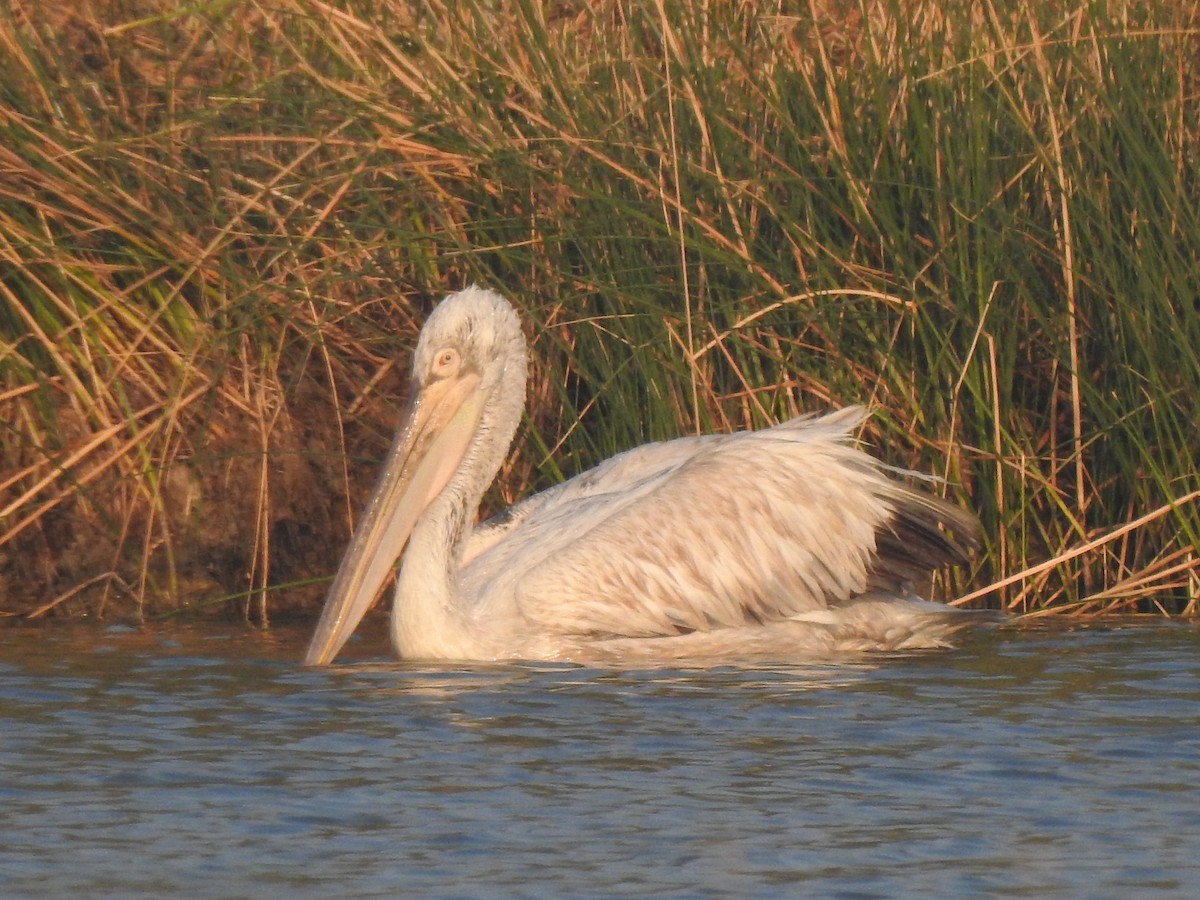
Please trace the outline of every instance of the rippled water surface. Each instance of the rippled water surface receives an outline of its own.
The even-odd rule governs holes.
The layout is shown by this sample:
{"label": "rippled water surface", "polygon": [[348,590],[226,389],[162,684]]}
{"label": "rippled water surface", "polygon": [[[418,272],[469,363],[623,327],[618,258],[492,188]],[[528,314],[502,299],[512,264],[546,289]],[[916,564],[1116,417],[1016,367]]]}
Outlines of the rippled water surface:
{"label": "rippled water surface", "polygon": [[617,671],[547,665],[427,667],[368,661],[314,671],[297,665],[307,634],[299,631],[0,629],[0,891],[6,896],[489,896],[962,896],[981,893],[1044,897],[1200,896],[1200,632],[1188,626],[1123,627],[998,631],[946,652],[840,665]]}

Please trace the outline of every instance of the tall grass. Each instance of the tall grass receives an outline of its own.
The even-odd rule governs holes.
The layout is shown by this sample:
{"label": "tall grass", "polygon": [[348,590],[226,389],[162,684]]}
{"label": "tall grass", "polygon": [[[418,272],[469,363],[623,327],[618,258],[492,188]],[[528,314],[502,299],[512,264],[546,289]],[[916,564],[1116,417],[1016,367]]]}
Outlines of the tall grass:
{"label": "tall grass", "polygon": [[948,495],[979,510],[989,539],[976,571],[952,577],[945,593],[978,592],[1009,611],[1198,610],[1200,490],[1194,432],[1200,413],[1200,203],[1196,181],[1200,12],[1184,4],[939,4],[901,0],[763,5],[674,0],[594,4],[375,0],[65,3],[52,22],[34,0],[11,0],[0,24],[0,606],[11,612],[154,610],[224,599],[260,618],[315,602],[394,423],[411,341],[433,298],[473,280],[498,287],[524,307],[536,359],[527,426],[491,500],[496,506],[642,440],[761,425],[799,412],[864,402],[876,410],[863,438],[890,463],[943,475]]}

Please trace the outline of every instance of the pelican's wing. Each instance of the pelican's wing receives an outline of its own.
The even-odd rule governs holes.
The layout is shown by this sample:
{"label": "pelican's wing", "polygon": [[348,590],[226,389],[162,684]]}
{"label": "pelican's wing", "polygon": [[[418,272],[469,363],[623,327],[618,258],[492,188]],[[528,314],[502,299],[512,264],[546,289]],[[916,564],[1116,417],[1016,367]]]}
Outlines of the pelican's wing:
{"label": "pelican's wing", "polygon": [[[466,543],[462,563],[466,565],[499,542],[509,539],[516,533],[518,543],[525,543],[551,519],[567,515],[581,515],[585,511],[613,513],[618,506],[633,501],[646,488],[667,477],[708,445],[728,438],[727,434],[681,438],[669,441],[645,444],[611,457],[595,467],[519,502],[476,526]],[[505,552],[511,553],[517,544]]]}
{"label": "pelican's wing", "polygon": [[482,526],[469,545],[460,583],[462,592],[508,617],[515,613],[539,631],[580,636],[656,636],[779,620],[851,599],[871,588],[891,587],[951,561],[960,561],[975,538],[974,517],[933,497],[909,489],[883,475],[874,459],[846,444],[849,432],[864,416],[855,407],[818,419],[798,419],[763,431],[685,439],[640,447],[515,506],[502,521]]}

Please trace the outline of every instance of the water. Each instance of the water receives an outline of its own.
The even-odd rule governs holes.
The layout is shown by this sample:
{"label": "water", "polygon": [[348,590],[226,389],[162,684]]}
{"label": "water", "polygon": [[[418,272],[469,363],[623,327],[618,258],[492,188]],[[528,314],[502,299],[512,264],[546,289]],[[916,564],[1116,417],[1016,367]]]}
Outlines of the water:
{"label": "water", "polygon": [[[603,896],[607,897],[1000,895],[1050,897],[1200,896],[1200,630],[1185,626],[997,631],[952,651],[843,665],[618,672],[551,664],[429,668],[374,661],[311,671],[298,666],[306,632],[0,629],[0,892],[7,896]],[[377,634],[359,652],[382,652]]]}

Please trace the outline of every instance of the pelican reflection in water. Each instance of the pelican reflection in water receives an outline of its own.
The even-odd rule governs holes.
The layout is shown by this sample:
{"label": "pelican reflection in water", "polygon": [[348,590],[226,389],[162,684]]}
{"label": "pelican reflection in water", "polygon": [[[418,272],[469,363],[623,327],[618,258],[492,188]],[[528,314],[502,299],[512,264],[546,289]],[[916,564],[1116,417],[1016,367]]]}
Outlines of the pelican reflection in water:
{"label": "pelican reflection in water", "polygon": [[850,445],[850,432],[865,416],[860,408],[796,419],[758,431],[684,438],[634,447],[475,526],[480,500],[504,460],[525,407],[527,356],[519,319],[508,301],[492,291],[471,287],[446,298],[431,314],[416,344],[409,409],[330,591],[305,662],[318,665],[332,661],[376,598],[400,558],[391,623],[392,646],[401,658],[476,660],[517,659],[631,660],[748,656],[764,653],[807,656],[866,650],[941,646],[971,615],[920,599],[909,588],[943,565],[963,562],[978,540],[978,521],[964,510],[891,479],[873,458]]}

